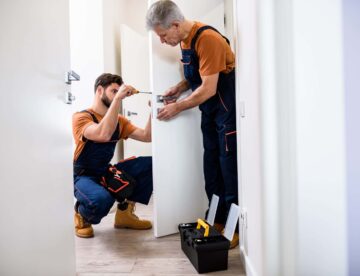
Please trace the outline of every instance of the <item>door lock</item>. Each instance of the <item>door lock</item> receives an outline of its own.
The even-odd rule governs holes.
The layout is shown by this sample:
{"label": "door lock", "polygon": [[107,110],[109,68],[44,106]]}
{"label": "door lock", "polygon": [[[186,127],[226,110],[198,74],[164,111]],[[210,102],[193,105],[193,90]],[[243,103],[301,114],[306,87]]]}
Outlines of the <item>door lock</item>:
{"label": "door lock", "polygon": [[127,116],[129,117],[133,115],[138,115],[138,113],[136,112],[127,111]]}
{"label": "door lock", "polygon": [[73,93],[69,92],[65,92],[65,103],[68,104],[72,104],[73,101],[75,101],[75,96],[71,94]]}

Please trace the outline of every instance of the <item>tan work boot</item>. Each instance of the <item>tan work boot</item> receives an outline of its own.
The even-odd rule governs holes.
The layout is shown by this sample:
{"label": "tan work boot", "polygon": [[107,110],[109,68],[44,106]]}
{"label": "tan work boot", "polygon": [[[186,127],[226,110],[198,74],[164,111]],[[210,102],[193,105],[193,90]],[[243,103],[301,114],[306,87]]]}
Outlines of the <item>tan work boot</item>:
{"label": "tan work boot", "polygon": [[237,246],[239,243],[239,234],[235,232],[233,236],[233,238],[230,242],[230,249],[232,249],[236,247],[237,247]]}
{"label": "tan work boot", "polygon": [[[233,238],[230,242],[230,246],[229,249],[232,249],[236,247],[239,243],[239,235],[236,231],[233,236]],[[222,233],[223,236],[224,232],[224,225],[215,223],[214,226],[215,229]],[[217,229],[221,229],[220,231]]]}
{"label": "tan work boot", "polygon": [[124,210],[119,209],[119,206],[116,211],[115,218],[114,227],[117,228],[127,228],[140,230],[144,230],[152,228],[152,226],[151,222],[147,220],[143,220],[139,219],[139,217],[134,214],[135,210],[135,203],[133,202],[129,202],[126,204],[128,204],[127,208]]}
{"label": "tan work boot", "polygon": [[216,229],[214,230],[216,230],[220,233],[222,233],[225,227],[225,225],[223,224],[218,223],[214,223],[213,227]]}
{"label": "tan work boot", "polygon": [[92,226],[90,223],[86,222],[84,218],[77,212],[76,211],[74,216],[75,228],[75,232],[76,236],[83,238],[90,238],[94,236],[94,234]]}

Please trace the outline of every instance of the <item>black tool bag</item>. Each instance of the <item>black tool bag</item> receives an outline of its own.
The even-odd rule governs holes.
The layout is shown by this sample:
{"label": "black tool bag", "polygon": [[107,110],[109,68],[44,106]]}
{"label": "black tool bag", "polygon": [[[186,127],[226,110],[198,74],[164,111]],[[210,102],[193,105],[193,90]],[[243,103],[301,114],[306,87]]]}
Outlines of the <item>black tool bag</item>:
{"label": "black tool bag", "polygon": [[[222,270],[227,270],[228,266],[228,251],[230,246],[230,242],[212,226],[208,225],[205,221],[199,219],[197,223],[181,223],[178,227],[181,239],[181,247],[183,251],[198,272],[199,273],[204,273]],[[204,225],[208,230],[199,227]]]}
{"label": "black tool bag", "polygon": [[136,184],[136,182],[134,178],[125,172],[118,170],[114,165],[110,165],[107,170],[106,175],[102,176],[100,182],[111,194],[118,202],[122,202],[126,199],[130,197],[134,191]]}

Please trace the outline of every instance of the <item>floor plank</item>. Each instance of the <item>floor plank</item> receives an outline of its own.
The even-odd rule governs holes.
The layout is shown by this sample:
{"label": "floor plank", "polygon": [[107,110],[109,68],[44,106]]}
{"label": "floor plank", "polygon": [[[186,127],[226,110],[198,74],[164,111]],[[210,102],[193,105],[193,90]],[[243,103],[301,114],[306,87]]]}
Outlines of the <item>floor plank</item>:
{"label": "floor plank", "polygon": [[[141,230],[115,229],[113,226],[114,212],[112,212],[98,225],[94,225],[95,238],[85,239],[76,237],[76,254],[77,276],[123,276],[127,275],[136,276],[176,276],[185,275],[187,276],[198,275],[198,273],[184,254],[181,249],[179,233],[160,238],[155,238],[153,234],[153,230]],[[229,251],[229,255],[228,270],[203,274],[201,275],[223,275],[230,276],[235,275],[246,276],[240,260],[240,256],[239,247]],[[150,219],[153,222],[152,213],[153,207],[152,202],[147,206],[137,204],[136,214],[142,218]]]}

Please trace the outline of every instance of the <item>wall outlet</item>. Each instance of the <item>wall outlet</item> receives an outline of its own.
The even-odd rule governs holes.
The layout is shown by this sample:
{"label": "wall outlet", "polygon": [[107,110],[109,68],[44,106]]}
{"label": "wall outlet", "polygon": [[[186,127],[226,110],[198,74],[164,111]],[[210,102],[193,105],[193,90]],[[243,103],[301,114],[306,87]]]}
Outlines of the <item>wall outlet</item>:
{"label": "wall outlet", "polygon": [[240,216],[240,224],[244,227],[242,228],[247,229],[247,211],[244,207],[241,211]]}
{"label": "wall outlet", "polygon": [[246,208],[242,208],[240,214],[240,223],[239,227],[240,233],[240,241],[242,249],[245,255],[247,256],[248,252],[247,232],[248,223],[247,220],[247,212]]}

